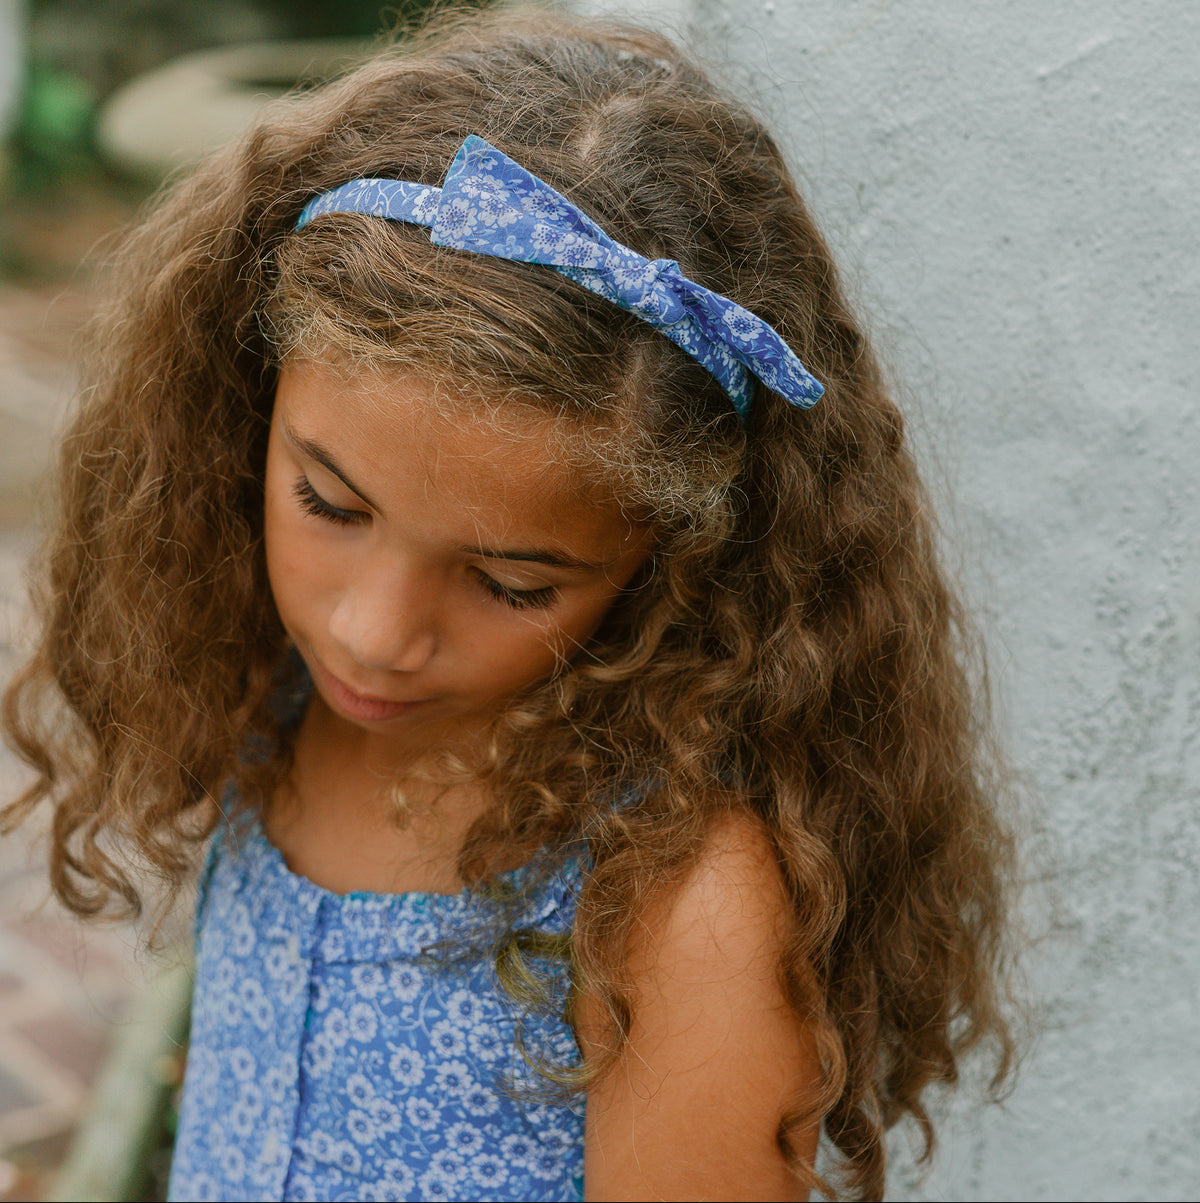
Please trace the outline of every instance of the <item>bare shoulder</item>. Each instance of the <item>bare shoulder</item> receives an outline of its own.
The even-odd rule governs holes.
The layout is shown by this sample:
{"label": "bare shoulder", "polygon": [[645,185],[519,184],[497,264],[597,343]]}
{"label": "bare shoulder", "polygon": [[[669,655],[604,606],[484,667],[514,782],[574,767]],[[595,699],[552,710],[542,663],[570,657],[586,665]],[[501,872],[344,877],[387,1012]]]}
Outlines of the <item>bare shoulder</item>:
{"label": "bare shoulder", "polygon": [[616,1067],[589,1093],[586,1183],[588,1199],[795,1199],[802,1193],[778,1142],[779,1124],[799,1094],[810,1089],[818,1072],[810,1034],[796,1015],[780,984],[780,957],[788,921],[788,894],[770,836],[752,817],[732,812],[714,826],[701,854],[682,880],[670,887],[643,913],[628,961],[636,996],[628,1042]]}
{"label": "bare shoulder", "polygon": [[734,914],[749,918],[776,913],[788,905],[787,891],[774,844],[764,823],[743,811],[732,810],[713,825],[705,848],[691,873],[682,884],[679,901],[707,908],[715,914]]}
{"label": "bare shoulder", "polygon": [[773,842],[761,821],[735,809],[715,823],[700,857],[674,889],[669,889],[641,916],[645,952],[653,949],[656,961],[664,956],[688,959],[699,956],[715,964],[724,959],[742,970],[751,953],[777,955],[788,922],[789,898]]}

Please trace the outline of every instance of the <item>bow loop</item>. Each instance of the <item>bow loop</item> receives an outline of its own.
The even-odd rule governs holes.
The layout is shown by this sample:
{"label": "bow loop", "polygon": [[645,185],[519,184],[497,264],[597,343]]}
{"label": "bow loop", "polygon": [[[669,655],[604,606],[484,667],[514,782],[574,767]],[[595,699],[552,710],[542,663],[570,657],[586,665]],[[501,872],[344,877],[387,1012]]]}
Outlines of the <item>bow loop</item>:
{"label": "bow loop", "polygon": [[454,158],[443,184],[441,206],[431,234],[434,244],[554,267],[602,269],[610,248],[618,247],[594,222],[543,181],[520,168],[481,138],[469,136]]}

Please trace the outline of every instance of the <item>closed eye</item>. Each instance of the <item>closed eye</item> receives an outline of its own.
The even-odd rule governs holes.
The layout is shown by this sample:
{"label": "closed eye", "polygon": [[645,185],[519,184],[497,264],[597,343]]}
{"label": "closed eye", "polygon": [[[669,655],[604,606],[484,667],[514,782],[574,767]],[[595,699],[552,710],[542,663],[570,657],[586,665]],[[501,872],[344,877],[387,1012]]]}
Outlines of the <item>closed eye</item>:
{"label": "closed eye", "polygon": [[313,517],[339,525],[355,525],[367,520],[370,515],[362,511],[348,510],[334,506],[319,495],[306,477],[300,477],[294,488],[294,495],[303,511]]}
{"label": "closed eye", "polygon": [[499,582],[477,568],[477,578],[484,589],[491,597],[515,609],[538,608],[549,608],[559,598],[559,590],[555,585],[526,590],[514,589]]}
{"label": "closed eye", "polygon": [[[504,585],[477,568],[474,573],[480,585],[490,597],[514,609],[548,608],[558,600],[560,590],[555,586],[546,586],[527,590],[517,589]],[[297,479],[293,492],[298,504],[305,513],[318,519],[342,526],[356,525],[368,520],[370,515],[363,511],[344,509],[333,505],[320,496],[306,477]]]}

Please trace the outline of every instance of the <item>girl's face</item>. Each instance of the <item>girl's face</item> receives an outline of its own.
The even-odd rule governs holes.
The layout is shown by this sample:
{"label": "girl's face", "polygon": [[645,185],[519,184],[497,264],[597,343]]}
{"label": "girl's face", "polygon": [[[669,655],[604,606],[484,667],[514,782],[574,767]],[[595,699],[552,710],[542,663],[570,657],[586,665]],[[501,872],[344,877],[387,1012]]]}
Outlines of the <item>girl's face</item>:
{"label": "girl's face", "polygon": [[280,617],[311,671],[317,691],[337,720],[377,735],[403,753],[468,736],[520,690],[546,677],[585,643],[651,550],[653,531],[626,518],[613,497],[598,497],[555,458],[555,425],[550,417],[512,423],[503,433],[465,406],[438,407],[427,379],[354,374],[306,361],[286,365],[281,371],[271,428],[265,482],[265,542],[270,582]]}

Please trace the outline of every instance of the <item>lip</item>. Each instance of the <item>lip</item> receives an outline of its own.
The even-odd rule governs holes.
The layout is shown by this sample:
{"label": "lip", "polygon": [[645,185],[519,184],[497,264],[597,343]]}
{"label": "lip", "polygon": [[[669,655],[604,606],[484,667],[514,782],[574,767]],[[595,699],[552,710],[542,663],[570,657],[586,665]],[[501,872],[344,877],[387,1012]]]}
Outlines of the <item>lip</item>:
{"label": "lip", "polygon": [[408,701],[386,699],[358,693],[326,669],[323,665],[315,663],[317,670],[328,699],[346,715],[359,721],[374,722],[383,722],[405,715],[428,703],[431,699],[419,699]]}

